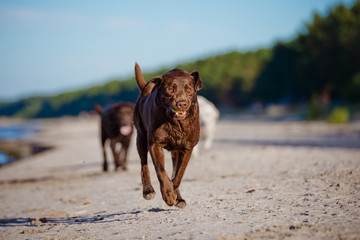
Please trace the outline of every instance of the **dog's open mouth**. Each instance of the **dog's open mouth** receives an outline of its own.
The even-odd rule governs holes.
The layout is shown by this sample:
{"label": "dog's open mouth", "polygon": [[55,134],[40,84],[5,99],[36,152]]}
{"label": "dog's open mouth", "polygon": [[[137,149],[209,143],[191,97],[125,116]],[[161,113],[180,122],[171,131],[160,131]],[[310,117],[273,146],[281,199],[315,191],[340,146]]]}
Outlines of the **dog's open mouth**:
{"label": "dog's open mouth", "polygon": [[186,116],[186,111],[180,111],[172,109],[170,110],[174,113],[174,117],[178,119],[184,119]]}

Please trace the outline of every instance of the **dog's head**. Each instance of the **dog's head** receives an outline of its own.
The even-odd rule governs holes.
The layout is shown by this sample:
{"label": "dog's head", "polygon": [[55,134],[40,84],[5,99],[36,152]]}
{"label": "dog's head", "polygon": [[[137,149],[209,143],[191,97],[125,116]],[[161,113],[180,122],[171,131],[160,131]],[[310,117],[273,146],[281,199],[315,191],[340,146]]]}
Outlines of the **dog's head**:
{"label": "dog's head", "polygon": [[154,78],[146,84],[142,92],[142,96],[147,96],[151,94],[156,88],[157,92],[156,99],[156,104],[160,107],[164,108],[168,115],[178,120],[184,119],[192,108],[197,102],[197,91],[201,89],[203,86],[199,75],[196,71],[189,73],[186,71],[178,69],[174,69],[166,73],[162,76],[156,77]]}
{"label": "dog's head", "polygon": [[129,103],[120,102],[112,105],[111,109],[109,111],[110,119],[115,122],[115,126],[119,128],[119,132],[124,136],[127,136],[131,134],[133,130],[133,118],[132,120],[133,112],[133,104]]}

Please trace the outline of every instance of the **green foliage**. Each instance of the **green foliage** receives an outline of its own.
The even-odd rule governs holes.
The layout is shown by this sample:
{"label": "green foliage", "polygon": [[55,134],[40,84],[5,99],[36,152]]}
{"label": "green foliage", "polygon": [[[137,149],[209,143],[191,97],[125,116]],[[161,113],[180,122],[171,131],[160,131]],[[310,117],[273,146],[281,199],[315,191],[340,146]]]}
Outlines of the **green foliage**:
{"label": "green foliage", "polygon": [[334,108],[329,117],[328,120],[329,123],[339,124],[346,123],[349,121],[350,117],[350,112],[348,108],[344,107],[338,107]]}
{"label": "green foliage", "polygon": [[341,95],[345,96],[347,101],[354,102],[358,102],[359,97],[360,93],[360,73],[358,73],[354,75],[351,80],[345,83],[341,91]]}
{"label": "green foliage", "polygon": [[25,106],[20,111],[15,114],[15,117],[23,117],[27,118],[32,116],[41,110],[43,106],[43,102],[44,103],[41,98],[32,98],[27,101]]}
{"label": "green foliage", "polygon": [[40,118],[57,117],[67,115],[77,115],[83,111],[92,111],[94,103],[98,103],[104,106],[119,101],[126,101],[135,102],[138,95],[138,90],[134,78],[132,81],[128,80],[126,81],[114,80],[107,83],[102,86],[96,86],[81,90],[67,92],[51,97],[36,97],[24,99],[11,103],[2,103],[0,106],[0,115],[19,117],[24,118]]}
{"label": "green foliage", "polygon": [[318,102],[311,101],[308,105],[306,110],[306,114],[305,119],[309,121],[320,120],[324,119],[326,117],[327,113],[327,109],[317,103]]}
{"label": "green foliage", "polygon": [[257,81],[255,90],[256,96],[260,98],[264,101],[280,101],[284,99],[294,101],[309,100],[313,94],[321,94],[324,90],[329,91],[332,99],[336,98],[345,101],[360,101],[360,96],[359,92],[358,75],[360,71],[360,1],[357,1],[351,8],[347,8],[343,5],[339,5],[330,11],[329,15],[325,17],[315,14],[312,23],[306,25],[306,32],[301,34],[291,42],[287,43],[280,43],[274,47],[274,55],[262,73]]}
{"label": "green foliage", "polygon": [[246,103],[251,92],[253,90],[254,84],[259,73],[263,69],[271,55],[271,50],[267,49],[261,49],[257,51],[241,53],[235,51],[225,54],[207,58],[203,60],[199,60],[192,63],[178,65],[177,67],[189,71],[197,70],[200,74],[202,80],[204,84],[204,88],[201,90],[201,94],[205,96],[217,105],[227,106],[225,105],[235,106]]}

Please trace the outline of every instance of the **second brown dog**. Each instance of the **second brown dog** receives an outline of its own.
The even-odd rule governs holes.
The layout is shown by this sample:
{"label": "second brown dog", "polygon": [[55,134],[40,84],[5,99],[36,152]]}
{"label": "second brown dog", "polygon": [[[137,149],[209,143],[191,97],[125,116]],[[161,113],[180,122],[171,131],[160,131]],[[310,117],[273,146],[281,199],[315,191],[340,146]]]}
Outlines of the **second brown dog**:
{"label": "second brown dog", "polygon": [[[146,83],[143,77],[140,67],[136,63],[135,68],[136,81],[141,93],[135,105],[134,114],[134,123],[137,130],[137,148],[141,161],[141,176],[143,187],[143,197],[148,200],[154,198],[155,192],[151,184],[147,158],[148,151],[150,152],[159,182],[162,197],[166,204],[170,206],[174,205],[180,208],[184,208],[187,204],[180,194],[179,187],[193,149],[199,140],[199,108],[197,100],[197,91],[202,88],[202,83],[200,78],[198,72],[189,73],[183,70],[177,69],[168,72],[162,76],[156,77]],[[163,149],[170,151],[172,156],[173,168],[172,178],[170,180],[165,170]]]}
{"label": "second brown dog", "polygon": [[[103,154],[103,171],[108,171],[108,165],[106,153],[106,149],[105,145],[107,140],[110,140],[110,145],[113,155],[115,167],[115,171],[116,170],[121,167],[123,170],[127,170],[127,156],[133,130],[133,123],[132,119],[134,106],[132,103],[118,102],[105,109],[105,112],[99,104],[95,104],[94,107],[96,111],[101,117],[101,143]],[[121,149],[119,150],[116,149],[116,144],[121,143]]]}

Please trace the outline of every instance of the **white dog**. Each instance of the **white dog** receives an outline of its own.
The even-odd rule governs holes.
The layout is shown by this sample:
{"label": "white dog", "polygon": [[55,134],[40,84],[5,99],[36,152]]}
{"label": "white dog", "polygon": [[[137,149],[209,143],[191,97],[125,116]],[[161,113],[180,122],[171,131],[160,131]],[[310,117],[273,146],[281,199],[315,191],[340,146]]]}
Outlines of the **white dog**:
{"label": "white dog", "polygon": [[199,142],[193,151],[193,156],[196,157],[199,155],[199,151],[204,150],[210,150],[214,137],[215,137],[216,125],[220,115],[218,110],[213,103],[212,103],[202,96],[198,96],[199,110],[200,132],[200,138]]}

